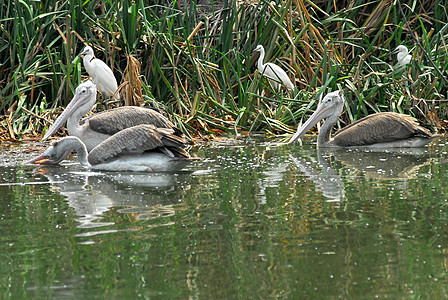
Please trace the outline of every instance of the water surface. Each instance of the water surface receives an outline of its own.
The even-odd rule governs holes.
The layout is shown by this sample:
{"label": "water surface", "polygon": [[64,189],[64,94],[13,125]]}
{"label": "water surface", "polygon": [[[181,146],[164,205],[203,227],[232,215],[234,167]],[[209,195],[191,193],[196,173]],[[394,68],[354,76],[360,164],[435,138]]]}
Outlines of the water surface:
{"label": "water surface", "polygon": [[66,161],[60,166],[37,168],[19,163],[36,154],[28,150],[35,145],[1,144],[0,162],[0,298],[95,298],[233,299],[276,298],[299,299],[366,299],[379,298],[402,299],[448,299],[448,268],[447,142],[442,140],[426,149],[373,151],[353,150],[317,151],[314,139],[305,139],[302,145],[288,146],[258,139],[245,139],[210,144],[193,149],[193,153],[203,159],[180,172],[154,174],[136,173],[92,172],[82,168],[74,160]]}

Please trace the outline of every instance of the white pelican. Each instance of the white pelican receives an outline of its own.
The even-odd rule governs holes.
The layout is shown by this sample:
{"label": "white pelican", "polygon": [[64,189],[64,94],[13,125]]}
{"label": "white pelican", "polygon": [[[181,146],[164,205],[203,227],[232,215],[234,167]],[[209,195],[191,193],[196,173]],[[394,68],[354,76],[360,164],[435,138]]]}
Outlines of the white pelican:
{"label": "white pelican", "polygon": [[83,51],[80,55],[84,55],[83,62],[84,66],[87,72],[93,79],[96,85],[98,90],[108,97],[113,96],[116,91],[118,86],[117,81],[110,67],[105,63],[102,60],[94,58],[94,51],[90,46],[86,46]]}
{"label": "white pelican", "polygon": [[89,151],[112,135],[126,128],[142,124],[152,124],[158,128],[166,128],[173,129],[178,136],[182,136],[182,132],[173,125],[166,117],[154,110],[146,108],[131,106],[121,107],[101,112],[90,117],[80,124],[81,117],[88,113],[94,107],[96,100],[96,85],[89,80],[79,85],[73,98],[64,111],[49,129],[43,138],[44,141],[53,134],[67,121],[67,127],[69,135],[78,137],[86,146]]}
{"label": "white pelican", "polygon": [[333,137],[330,137],[331,128],[337,122],[338,118],[342,112],[344,103],[343,91],[335,91],[328,94],[324,97],[316,110],[312,115],[297,131],[290,140],[289,143],[296,141],[318,122],[323,119],[327,119],[322,126],[318,135],[318,147],[365,147],[376,148],[399,147],[421,147],[430,142],[437,135],[432,135],[429,130],[419,126],[416,119],[407,115],[389,112],[376,113],[365,117],[341,129],[335,133]]}
{"label": "white pelican", "polygon": [[391,52],[391,55],[396,54],[397,54],[397,60],[398,60],[397,64],[400,66],[404,66],[410,63],[412,57],[409,53],[408,55],[408,49],[407,47],[403,45],[399,45],[395,50]]}
{"label": "white pelican", "polygon": [[258,69],[261,74],[267,77],[272,84],[275,90],[277,88],[279,83],[284,85],[290,89],[295,89],[293,84],[286,73],[282,68],[277,65],[273,63],[269,63],[263,64],[263,62],[265,55],[265,51],[263,45],[258,45],[254,50],[254,52],[259,51],[260,53],[258,61]]}
{"label": "white pelican", "polygon": [[139,125],[122,130],[109,138],[88,152],[86,145],[78,138],[73,136],[69,136],[61,139],[45,150],[43,154],[29,161],[28,164],[49,165],[57,164],[66,158],[72,150],[76,150],[79,162],[84,166],[94,170],[121,171],[134,171],[153,172],[178,170],[188,162],[194,160],[185,150],[186,142],[183,138],[176,135],[173,129],[161,128],[157,128],[153,125]]}

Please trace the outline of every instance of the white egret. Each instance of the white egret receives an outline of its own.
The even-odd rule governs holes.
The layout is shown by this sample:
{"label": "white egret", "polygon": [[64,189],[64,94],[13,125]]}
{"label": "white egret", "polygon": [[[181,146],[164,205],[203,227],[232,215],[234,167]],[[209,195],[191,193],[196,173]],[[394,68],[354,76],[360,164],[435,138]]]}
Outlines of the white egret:
{"label": "white egret", "polygon": [[412,57],[409,53],[408,55],[408,49],[407,47],[403,45],[399,45],[395,50],[391,52],[391,55],[396,54],[397,54],[397,60],[398,60],[397,64],[400,66],[404,66],[410,63]]}
{"label": "white egret", "polygon": [[338,118],[342,112],[345,100],[342,91],[335,91],[328,94],[324,97],[316,110],[312,115],[297,131],[290,140],[289,143],[296,141],[318,122],[323,119],[327,119],[322,126],[318,135],[318,146],[322,148],[329,147],[361,147],[378,148],[401,147],[422,147],[438,135],[432,135],[430,131],[420,126],[415,118],[407,115],[389,112],[376,113],[365,117],[341,129],[335,133],[333,137],[330,136],[332,126],[337,122]]}
{"label": "white egret", "polygon": [[285,86],[290,89],[294,89],[294,85],[286,73],[282,68],[277,65],[273,63],[269,63],[263,64],[263,62],[265,55],[265,51],[263,45],[258,45],[254,50],[254,52],[258,51],[260,53],[257,65],[260,73],[267,77],[272,84],[275,90],[277,88],[279,83]]}
{"label": "white egret", "polygon": [[178,170],[180,166],[194,159],[185,151],[186,141],[182,138],[176,135],[172,129],[162,128],[157,128],[152,125],[140,125],[125,129],[115,134],[88,152],[86,145],[78,138],[73,136],[69,136],[61,139],[45,150],[44,153],[33,159],[27,162],[30,164],[47,165],[52,165],[57,164],[66,158],[72,150],[76,150],[79,162],[84,166],[96,170],[121,171],[140,171],[149,172]]}
{"label": "white egret", "polygon": [[84,56],[83,61],[84,66],[87,72],[93,79],[96,85],[98,90],[108,97],[113,96],[116,91],[118,86],[117,81],[110,67],[100,59],[94,58],[94,51],[90,46],[86,46],[82,53],[79,55]]}

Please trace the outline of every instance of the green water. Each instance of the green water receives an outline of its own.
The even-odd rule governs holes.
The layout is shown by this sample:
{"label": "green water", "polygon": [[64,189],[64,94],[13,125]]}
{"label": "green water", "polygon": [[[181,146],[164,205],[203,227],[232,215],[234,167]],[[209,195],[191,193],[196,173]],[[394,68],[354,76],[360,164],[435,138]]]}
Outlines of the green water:
{"label": "green water", "polygon": [[369,152],[357,150],[316,151],[315,140],[306,139],[303,145],[287,146],[258,140],[218,143],[196,148],[193,153],[204,159],[175,174],[110,173],[90,172],[71,162],[53,168],[35,168],[16,163],[34,155],[25,151],[28,147],[2,147],[0,170],[0,299],[51,298],[75,299],[90,298],[127,299],[365,299],[448,299],[448,201],[447,142],[442,140],[428,148],[415,151],[393,151]]}

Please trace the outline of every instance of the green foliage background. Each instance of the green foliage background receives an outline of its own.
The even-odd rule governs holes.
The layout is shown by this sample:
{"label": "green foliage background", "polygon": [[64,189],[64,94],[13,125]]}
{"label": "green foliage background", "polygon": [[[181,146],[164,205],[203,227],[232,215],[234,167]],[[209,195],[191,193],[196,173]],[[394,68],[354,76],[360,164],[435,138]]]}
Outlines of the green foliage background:
{"label": "green foliage background", "polygon": [[[447,112],[445,104],[447,96],[447,3],[443,1],[402,1],[403,18],[397,1],[309,1],[299,0],[275,1],[208,1],[210,6],[201,6],[195,1],[67,1],[49,0],[43,1],[18,0],[0,2],[0,128],[3,137],[19,138],[26,134],[42,134],[56,115],[49,113],[69,102],[76,87],[87,75],[78,56],[86,43],[94,46],[96,56],[111,66],[118,80],[125,83],[130,68],[138,69],[130,58],[134,57],[141,65],[140,76],[141,92],[149,97],[138,97],[140,86],[135,87],[130,98],[133,102],[146,101],[145,105],[160,109],[187,133],[204,136],[219,133],[256,132],[279,133],[292,132],[299,122],[314,109],[321,94],[336,89],[344,89],[346,93],[346,112],[341,119],[341,123],[348,123],[373,112],[390,111],[409,113],[435,129],[442,129]],[[257,56],[251,52],[259,44],[265,45],[266,59],[287,69],[297,88],[294,92],[273,90],[255,69]],[[413,56],[410,67],[394,69],[395,58],[387,55],[399,44],[407,45]]]}

